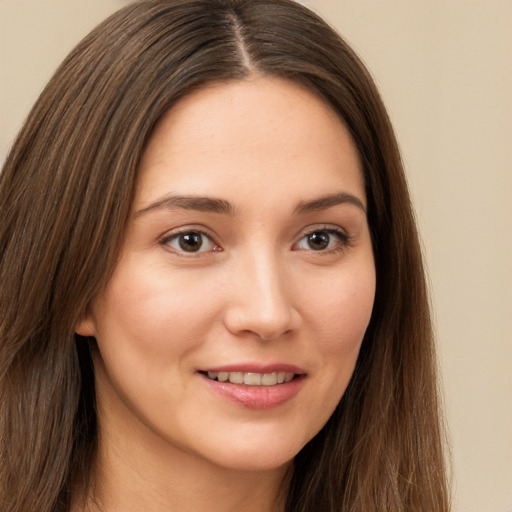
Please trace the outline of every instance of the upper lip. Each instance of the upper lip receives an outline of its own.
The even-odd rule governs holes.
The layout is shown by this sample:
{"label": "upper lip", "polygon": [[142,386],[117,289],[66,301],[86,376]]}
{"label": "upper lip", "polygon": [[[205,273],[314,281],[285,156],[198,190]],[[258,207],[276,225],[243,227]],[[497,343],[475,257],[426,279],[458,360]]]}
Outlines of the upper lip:
{"label": "upper lip", "polygon": [[219,366],[205,368],[201,371],[208,372],[225,372],[232,373],[230,372],[253,373],[268,374],[276,372],[283,372],[301,375],[306,373],[305,370],[293,364],[285,363],[262,364],[258,363],[239,363],[235,364],[231,364]]}

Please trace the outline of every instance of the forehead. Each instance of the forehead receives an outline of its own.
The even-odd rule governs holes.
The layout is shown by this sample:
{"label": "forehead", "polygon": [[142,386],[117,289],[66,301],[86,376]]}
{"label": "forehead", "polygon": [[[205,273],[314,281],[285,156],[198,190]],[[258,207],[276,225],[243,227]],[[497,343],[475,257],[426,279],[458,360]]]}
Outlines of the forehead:
{"label": "forehead", "polygon": [[333,187],[345,189],[364,198],[364,184],[358,152],[348,130],[341,119],[325,101],[302,86],[283,79],[258,77],[242,81],[210,85],[183,98],[167,113],[156,127],[143,156],[136,196],[138,206],[164,192],[181,193],[183,188],[198,194],[222,197],[234,188],[248,192],[258,185],[259,191],[286,190],[292,195],[297,187],[302,195],[305,187],[312,188],[311,193],[326,194]]}

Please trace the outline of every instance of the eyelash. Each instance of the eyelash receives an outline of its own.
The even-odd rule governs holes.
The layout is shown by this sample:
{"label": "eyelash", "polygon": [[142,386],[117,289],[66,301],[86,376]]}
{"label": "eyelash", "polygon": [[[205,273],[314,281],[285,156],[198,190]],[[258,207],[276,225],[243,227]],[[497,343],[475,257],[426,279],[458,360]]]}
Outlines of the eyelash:
{"label": "eyelash", "polygon": [[[167,234],[159,241],[160,245],[167,246],[174,253],[184,257],[197,257],[206,252],[222,252],[221,248],[214,239],[214,237],[206,232],[202,229],[196,229],[192,227],[169,234]],[[179,238],[184,235],[188,235],[195,234],[201,236],[203,240],[200,250],[201,249],[205,239],[209,240],[214,247],[210,250],[188,251],[170,247],[170,242],[175,241],[179,242]]]}
{"label": "eyelash", "polygon": [[[338,253],[343,251],[351,246],[352,238],[340,229],[336,227],[325,225],[316,227],[305,232],[301,236],[298,242],[293,245],[294,250],[308,250],[319,255],[329,255]],[[160,245],[167,246],[175,253],[184,257],[199,257],[202,253],[215,252],[222,252],[222,248],[217,243],[212,236],[201,229],[195,229],[192,227],[166,235],[159,241]],[[334,236],[339,240],[335,247],[317,250],[311,249],[295,249],[299,243],[315,233],[325,233],[330,237]],[[199,251],[188,251],[176,248],[172,249],[169,244],[173,241],[179,242],[179,238],[184,235],[193,235],[191,234],[199,235],[203,240]],[[205,250],[201,250],[204,243],[204,239],[208,239],[213,246],[213,249]],[[331,238],[327,243],[331,244]]]}
{"label": "eyelash", "polygon": [[314,249],[308,249],[312,252],[321,255],[329,255],[336,254],[345,250],[351,246],[352,242],[352,237],[337,227],[326,225],[319,226],[304,232],[298,242],[294,246],[298,245],[303,240],[316,233],[325,233],[332,237],[332,236],[337,237],[339,241],[334,247],[315,251]]}

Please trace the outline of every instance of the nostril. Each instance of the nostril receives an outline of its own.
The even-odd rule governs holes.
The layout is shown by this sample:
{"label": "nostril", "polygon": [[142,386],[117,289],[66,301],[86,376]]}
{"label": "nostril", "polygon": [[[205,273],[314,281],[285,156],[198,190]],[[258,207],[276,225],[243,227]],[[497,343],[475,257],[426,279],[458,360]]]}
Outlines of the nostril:
{"label": "nostril", "polygon": [[289,281],[284,278],[282,270],[277,264],[275,259],[259,261],[249,258],[251,265],[242,265],[231,290],[233,294],[224,311],[224,320],[226,328],[232,333],[238,335],[252,335],[267,343],[277,339],[294,331],[300,324],[300,316],[293,303],[297,298],[289,288]]}

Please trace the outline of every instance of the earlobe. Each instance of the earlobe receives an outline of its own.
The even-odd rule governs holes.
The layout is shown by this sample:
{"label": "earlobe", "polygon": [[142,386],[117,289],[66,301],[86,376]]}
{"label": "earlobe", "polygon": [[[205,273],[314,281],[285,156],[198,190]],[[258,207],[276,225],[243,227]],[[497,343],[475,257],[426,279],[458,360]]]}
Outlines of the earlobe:
{"label": "earlobe", "polygon": [[90,314],[84,314],[77,323],[74,330],[76,334],[85,337],[95,337],[95,327],[93,319]]}

